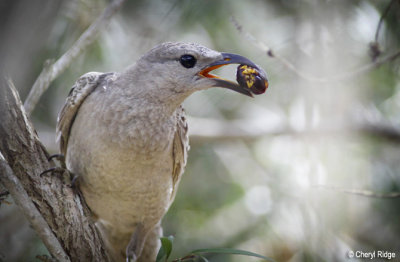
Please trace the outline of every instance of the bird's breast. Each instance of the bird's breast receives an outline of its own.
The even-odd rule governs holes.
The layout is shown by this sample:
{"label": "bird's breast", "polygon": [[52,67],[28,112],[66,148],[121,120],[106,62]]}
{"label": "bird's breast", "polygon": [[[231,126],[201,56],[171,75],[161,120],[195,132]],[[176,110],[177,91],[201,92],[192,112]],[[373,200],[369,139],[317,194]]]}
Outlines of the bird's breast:
{"label": "bird's breast", "polygon": [[176,131],[176,123],[173,117],[166,117],[155,108],[146,108],[129,105],[122,103],[116,108],[112,103],[106,108],[102,108],[101,104],[91,105],[90,100],[83,104],[71,130],[67,153],[67,167],[76,175],[80,177],[80,187],[89,206],[94,213],[102,219],[116,225],[127,227],[139,221],[147,220],[156,223],[165,213],[171,202],[173,187],[173,163],[172,154],[173,138]]}
{"label": "bird's breast", "polygon": [[[166,114],[165,109],[160,106],[155,106],[151,104],[145,104],[136,101],[135,103],[126,105],[122,102],[115,106],[117,110],[109,110],[103,114],[96,115],[97,120],[95,126],[104,128],[97,128],[98,135],[109,141],[119,148],[128,149],[139,158],[155,158],[159,155],[168,151],[173,139],[177,124],[176,117],[172,114]],[[110,107],[115,107],[112,103]]]}

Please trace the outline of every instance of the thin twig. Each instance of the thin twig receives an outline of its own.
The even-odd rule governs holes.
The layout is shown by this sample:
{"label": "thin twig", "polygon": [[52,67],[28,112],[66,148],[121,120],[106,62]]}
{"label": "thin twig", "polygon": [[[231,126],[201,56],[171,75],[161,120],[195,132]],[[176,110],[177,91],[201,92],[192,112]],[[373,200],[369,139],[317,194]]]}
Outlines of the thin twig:
{"label": "thin twig", "polygon": [[3,156],[0,151],[0,171],[1,175],[0,178],[1,182],[10,192],[14,200],[31,224],[32,226],[39,235],[45,244],[51,254],[54,255],[57,260],[62,262],[66,262],[71,261],[67,255],[47,223],[30,198],[19,180],[15,175]]}
{"label": "thin twig", "polygon": [[374,41],[369,44],[369,53],[373,62],[376,62],[377,59],[382,53],[378,40],[379,35],[381,27],[383,23],[384,18],[386,17],[389,11],[396,0],[391,0],[390,2],[385,9],[382,15],[381,16],[376,29]]}
{"label": "thin twig", "polygon": [[103,12],[89,27],[79,38],[66,53],[63,54],[57,61],[50,65],[45,65],[39,76],[36,80],[24,104],[25,109],[27,114],[30,115],[38,102],[43,93],[47,90],[52,81],[54,81],[60,74],[66,70],[66,69],[78,55],[96,40],[99,33],[103,28],[107,26],[111,18],[126,0],[115,0],[109,4]]}
{"label": "thin twig", "polygon": [[58,262],[57,260],[53,258],[46,255],[37,255],[36,258],[41,261],[46,262]]}
{"label": "thin twig", "polygon": [[378,40],[379,34],[381,27],[382,24],[384,19],[387,15],[392,6],[395,2],[397,0],[391,0],[390,3],[389,3],[381,16],[379,21],[378,24],[375,34],[375,41],[377,44]]}
{"label": "thin twig", "polygon": [[355,70],[346,70],[349,72],[336,75],[332,77],[328,77],[324,78],[316,77],[309,75],[297,69],[293,64],[283,57],[273,51],[269,46],[262,42],[257,39],[249,33],[245,31],[236,19],[232,15],[231,21],[239,33],[243,35],[246,39],[250,41],[256,46],[268,55],[269,57],[274,58],[282,64],[288,69],[293,72],[298,76],[306,80],[311,82],[326,83],[338,81],[342,81],[359,75],[367,72],[373,69],[378,67],[383,64],[394,60],[400,57],[400,49],[395,52],[369,64],[363,66]]}
{"label": "thin twig", "polygon": [[349,194],[358,195],[366,197],[377,198],[391,199],[396,198],[400,198],[400,192],[382,193],[373,192],[373,191],[354,189],[348,189],[334,186],[326,185],[315,185],[314,187],[331,190],[338,191]]}
{"label": "thin twig", "polygon": [[[312,127],[299,131],[292,128],[289,124],[284,122],[271,126],[265,126],[265,128],[261,128],[252,122],[247,122],[243,120],[233,121],[219,121],[211,119],[195,118],[191,116],[190,121],[197,124],[192,126],[189,133],[192,145],[213,142],[228,142],[238,140],[243,140],[249,142],[255,141],[260,138],[286,135],[300,137],[312,136],[311,137],[343,134],[348,135],[350,130],[350,134],[361,134],[386,140],[392,143],[400,143],[400,128],[387,121],[381,120],[372,122],[367,120],[359,121],[353,120],[351,125],[342,126],[338,124],[331,126]],[[245,129],[240,128],[244,126],[249,127]],[[209,128],[204,129],[205,125]]]}

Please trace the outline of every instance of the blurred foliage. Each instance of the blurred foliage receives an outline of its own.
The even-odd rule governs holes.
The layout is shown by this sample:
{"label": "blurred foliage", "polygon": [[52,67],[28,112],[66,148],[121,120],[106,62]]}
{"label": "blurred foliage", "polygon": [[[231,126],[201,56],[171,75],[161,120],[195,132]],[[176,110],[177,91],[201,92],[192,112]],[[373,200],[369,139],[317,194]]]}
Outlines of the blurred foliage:
{"label": "blurred foliage", "polygon": [[[276,262],[272,259],[252,252],[236,249],[228,248],[209,248],[207,249],[198,249],[191,251],[186,255],[180,258],[173,259],[172,262],[196,261],[202,261],[206,262],[210,261],[204,256],[208,254],[221,255],[240,255],[250,257],[255,257],[260,258],[265,261]],[[167,237],[160,237],[161,245],[158,253],[156,258],[156,262],[168,262],[173,248],[173,236]]]}
{"label": "blurred foliage", "polygon": [[[53,154],[57,152],[54,137],[56,117],[74,81],[86,71],[118,71],[137,60],[143,53],[158,43],[168,41],[183,41],[198,42],[216,50],[242,54],[265,68],[269,76],[270,87],[265,95],[250,99],[225,90],[210,90],[192,95],[185,103],[188,114],[194,118],[189,120],[189,130],[209,130],[213,127],[196,125],[196,118],[212,118],[222,122],[231,121],[239,128],[251,131],[264,130],[278,130],[255,138],[200,143],[193,140],[187,167],[174,203],[163,221],[164,235],[175,235],[172,257],[179,257],[197,248],[237,248],[254,252],[282,261],[347,261],[348,250],[381,250],[395,252],[400,257],[400,199],[369,198],[316,187],[321,184],[340,188],[369,190],[380,193],[400,191],[400,143],[389,138],[360,132],[358,126],[365,121],[381,121],[400,128],[400,59],[387,63],[376,69],[343,81],[323,83],[307,81],[296,75],[277,60],[269,57],[238,33],[229,20],[233,14],[244,29],[287,59],[300,71],[316,77],[327,78],[357,69],[371,62],[368,45],[374,41],[379,20],[389,4],[389,0],[381,1],[253,0],[249,1],[129,0],[95,44],[85,52],[54,82],[41,100],[32,117],[41,139]],[[4,40],[0,45],[0,71],[12,78],[24,99],[46,60],[60,57],[97,16],[109,1],[99,0],[50,1],[45,0],[0,1],[0,28]],[[14,207],[0,205],[0,258],[5,261],[33,261],[35,255],[44,253],[44,247]],[[395,1],[384,18],[378,40],[383,57],[400,50],[400,2]],[[259,261],[254,258],[210,256],[210,261]],[[216,71],[224,77],[234,79],[232,67]]]}

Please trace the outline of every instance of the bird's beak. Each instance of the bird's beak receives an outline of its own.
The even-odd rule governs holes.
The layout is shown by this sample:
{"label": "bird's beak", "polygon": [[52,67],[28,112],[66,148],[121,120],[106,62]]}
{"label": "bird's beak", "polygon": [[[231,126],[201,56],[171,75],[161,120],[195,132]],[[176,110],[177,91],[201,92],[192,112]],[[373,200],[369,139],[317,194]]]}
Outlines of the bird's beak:
{"label": "bird's beak", "polygon": [[211,63],[201,70],[199,73],[200,76],[212,79],[214,82],[214,87],[220,87],[227,88],[240,93],[248,96],[253,97],[253,96],[249,88],[247,88],[236,83],[219,77],[210,73],[211,71],[228,64],[237,64],[246,65],[256,69],[256,70],[261,72],[265,75],[264,71],[258,67],[258,66],[248,59],[242,56],[234,54],[228,53],[222,53],[222,59]]}

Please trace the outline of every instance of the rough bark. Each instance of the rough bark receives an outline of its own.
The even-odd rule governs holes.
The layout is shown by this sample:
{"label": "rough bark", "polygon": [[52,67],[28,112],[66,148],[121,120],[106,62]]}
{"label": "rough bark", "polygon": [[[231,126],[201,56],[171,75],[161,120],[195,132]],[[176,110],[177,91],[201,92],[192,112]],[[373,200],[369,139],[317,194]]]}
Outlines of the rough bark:
{"label": "rough bark", "polygon": [[[40,141],[22,106],[18,93],[13,86],[4,79],[0,79],[0,152],[3,157],[0,177],[0,181],[9,187],[19,183],[30,198],[24,202],[31,200],[58,240],[67,255],[64,261],[109,261],[98,231],[90,217],[90,212],[83,202],[79,195],[70,188],[59,175],[55,175],[50,173],[40,176],[40,173],[52,167],[54,163],[48,161],[48,153]],[[20,206],[32,224],[36,223],[37,216],[25,207]],[[6,177],[7,165],[11,168],[15,180],[7,184]],[[53,257],[57,258],[61,254],[54,254],[54,247],[49,244],[49,239],[43,239]],[[8,188],[14,198],[19,197],[14,194],[15,190]],[[46,237],[39,233],[42,238]]]}

